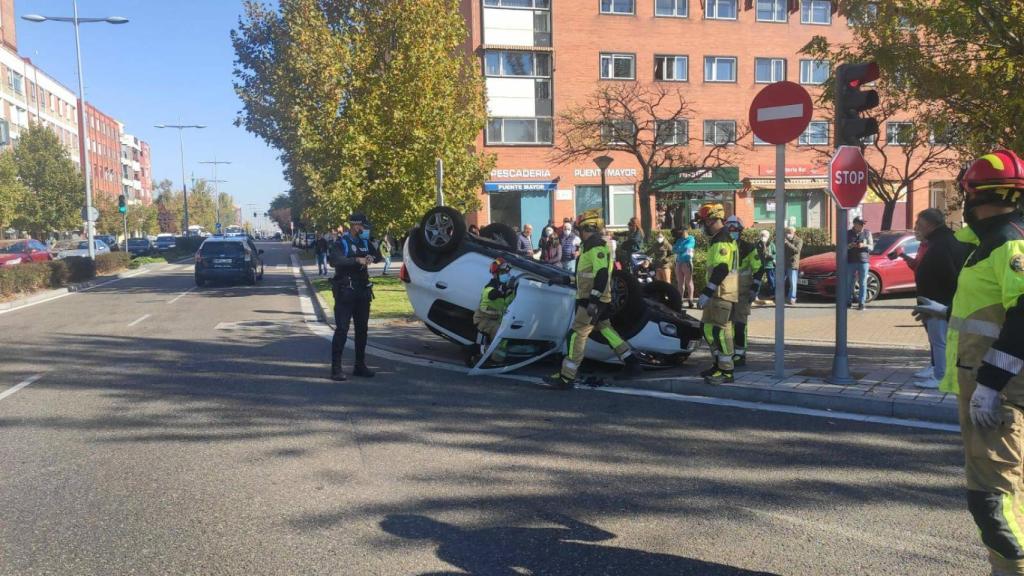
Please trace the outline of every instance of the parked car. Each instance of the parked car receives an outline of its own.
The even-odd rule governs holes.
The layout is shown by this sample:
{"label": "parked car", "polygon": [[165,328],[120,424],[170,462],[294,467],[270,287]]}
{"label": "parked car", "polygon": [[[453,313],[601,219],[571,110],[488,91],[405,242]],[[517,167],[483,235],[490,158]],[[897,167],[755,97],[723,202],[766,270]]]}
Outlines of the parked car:
{"label": "parked car", "polygon": [[[916,256],[920,243],[911,231],[889,231],[874,234],[874,248],[870,254],[867,293],[867,302],[872,301],[880,295],[903,292],[915,292],[916,288],[914,273],[902,258],[891,259],[888,255],[899,248],[910,257]],[[805,293],[831,298],[835,297],[837,281],[836,270],[836,252],[830,252],[802,259],[800,265],[800,273],[798,281],[798,291]]]}
{"label": "parked car", "polygon": [[154,243],[155,248],[159,252],[164,252],[176,248],[176,237],[172,234],[165,233],[158,235]]}
{"label": "parked car", "polygon": [[[430,210],[408,236],[403,253],[404,262],[400,275],[417,317],[438,335],[465,348],[469,354],[474,350],[477,334],[472,317],[479,303],[481,290],[490,279],[489,265],[498,256],[510,262],[516,279],[516,295],[503,320],[491,349],[473,367],[473,373],[508,372],[562,352],[574,318],[576,302],[575,277],[558,267],[515,255],[515,243],[498,229],[476,236],[468,235],[462,215],[452,208],[437,207]],[[700,322],[679,309],[673,309],[665,299],[645,295],[636,280],[627,273],[616,271],[612,277],[612,325],[638,351],[646,366],[664,367],[685,361],[701,341]],[[619,362],[605,340],[595,331],[586,350],[587,359],[609,363]],[[508,341],[506,362],[501,365],[484,364],[493,349],[503,339]]]}
{"label": "parked car", "polygon": [[112,251],[120,251],[120,245],[115,235],[95,235],[94,238],[103,241],[108,247]]}
{"label": "parked car", "polygon": [[[89,257],[89,252],[88,247],[89,245],[87,240],[79,240],[58,246],[57,258],[62,259],[75,256],[82,257]],[[110,247],[96,236],[94,239],[94,250],[96,255],[106,254],[111,252]]]}
{"label": "parked car", "polygon": [[263,250],[257,249],[251,239],[243,237],[213,237],[205,240],[196,253],[194,272],[196,285],[201,287],[214,280],[240,280],[252,285],[263,278],[264,272],[262,258]]}
{"label": "parked car", "polygon": [[155,249],[154,244],[147,238],[130,238],[127,243],[127,251],[134,257],[143,256],[147,256],[153,253]]}
{"label": "parked car", "polygon": [[52,257],[48,250],[46,245],[36,240],[28,239],[20,240],[6,240],[0,241],[0,267],[7,266],[12,266],[23,263],[49,261]]}
{"label": "parked car", "polygon": [[305,235],[303,247],[309,249],[311,249],[315,247],[317,239],[317,235],[314,233],[307,233]]}

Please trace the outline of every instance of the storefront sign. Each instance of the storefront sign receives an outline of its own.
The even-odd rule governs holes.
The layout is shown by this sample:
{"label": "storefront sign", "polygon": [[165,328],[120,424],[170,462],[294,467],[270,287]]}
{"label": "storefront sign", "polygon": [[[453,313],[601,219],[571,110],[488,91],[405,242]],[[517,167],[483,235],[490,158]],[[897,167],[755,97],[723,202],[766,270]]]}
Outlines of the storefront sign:
{"label": "storefront sign", "polygon": [[[822,176],[826,175],[826,171],[822,168],[811,165],[787,165],[785,168],[785,177],[799,177]],[[772,177],[776,175],[776,170],[774,165],[758,165],[758,172],[759,176]]]}
{"label": "storefront sign", "polygon": [[551,179],[551,171],[548,169],[493,169],[490,174],[491,179],[507,179],[532,178]]}
{"label": "storefront sign", "polygon": [[769,212],[774,213],[776,210],[776,203],[774,200],[770,200],[766,202],[766,209],[765,207],[766,212]]}
{"label": "storefront sign", "polygon": [[557,184],[553,182],[488,182],[484,184],[484,192],[489,193],[518,192],[555,192]]}
{"label": "storefront sign", "polygon": [[[637,169],[633,168],[610,168],[605,171],[607,178],[633,178],[637,177]],[[578,168],[573,171],[576,178],[600,178],[601,174],[600,170],[596,168]]]}
{"label": "storefront sign", "polygon": [[556,191],[555,199],[559,201],[569,201],[573,200],[573,191],[570,189],[560,189]]}

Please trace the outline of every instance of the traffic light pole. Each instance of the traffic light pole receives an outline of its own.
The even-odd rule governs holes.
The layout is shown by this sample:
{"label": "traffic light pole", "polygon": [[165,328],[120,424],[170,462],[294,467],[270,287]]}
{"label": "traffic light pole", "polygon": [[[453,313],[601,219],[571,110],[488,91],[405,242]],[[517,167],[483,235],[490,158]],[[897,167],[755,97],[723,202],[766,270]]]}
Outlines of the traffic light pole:
{"label": "traffic light pole", "polygon": [[854,383],[849,371],[848,346],[848,303],[851,297],[851,287],[849,283],[848,245],[847,236],[848,215],[847,210],[837,205],[836,218],[837,240],[837,278],[835,299],[836,305],[836,332],[835,337],[836,343],[831,376],[828,380],[831,384],[846,385]]}
{"label": "traffic light pole", "polygon": [[127,254],[128,248],[128,241],[129,235],[128,237],[127,216],[127,210],[123,213],[124,235],[125,238],[124,243],[124,250]]}

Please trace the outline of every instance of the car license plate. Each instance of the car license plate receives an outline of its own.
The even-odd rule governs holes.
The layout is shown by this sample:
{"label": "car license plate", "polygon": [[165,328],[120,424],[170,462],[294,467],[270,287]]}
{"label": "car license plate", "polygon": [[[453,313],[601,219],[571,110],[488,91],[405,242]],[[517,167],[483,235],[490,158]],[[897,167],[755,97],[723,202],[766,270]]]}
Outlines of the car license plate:
{"label": "car license plate", "polygon": [[233,261],[230,259],[215,259],[213,260],[214,264],[229,264]]}
{"label": "car license plate", "polygon": [[798,279],[798,285],[806,286],[810,285],[810,281],[807,279],[800,278],[802,279]]}

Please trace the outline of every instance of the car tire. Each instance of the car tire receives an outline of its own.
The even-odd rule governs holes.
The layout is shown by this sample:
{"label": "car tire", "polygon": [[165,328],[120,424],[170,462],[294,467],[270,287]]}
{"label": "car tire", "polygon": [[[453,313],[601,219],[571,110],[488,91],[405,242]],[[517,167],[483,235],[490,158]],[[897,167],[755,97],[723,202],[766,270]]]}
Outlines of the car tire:
{"label": "car tire", "polygon": [[879,276],[873,272],[869,272],[868,277],[868,284],[866,298],[866,302],[871,302],[878,298],[881,294],[882,286]]}
{"label": "car tire", "polygon": [[510,250],[515,250],[518,244],[516,232],[508,225],[501,223],[493,223],[483,227],[480,231],[480,237],[495,242],[505,245]]}
{"label": "car tire", "polygon": [[256,284],[256,279],[257,281],[255,269],[251,269],[248,273],[246,277],[246,284],[251,286]]}
{"label": "car tire", "polygon": [[612,273],[612,300],[610,313],[612,325],[622,338],[628,339],[640,332],[646,323],[645,305],[643,294],[643,290],[635,278],[627,272],[617,270]]}
{"label": "car tire", "polygon": [[644,285],[643,289],[646,296],[664,304],[674,311],[682,311],[682,296],[679,290],[673,285],[667,282],[655,280],[648,284]]}
{"label": "car tire", "polygon": [[420,233],[428,251],[439,253],[446,253],[455,250],[466,234],[466,223],[461,213],[451,207],[439,206],[431,209],[423,217],[420,224]]}
{"label": "car tire", "polygon": [[196,286],[200,288],[205,286],[207,282],[203,277],[198,274],[195,274],[195,282]]}

